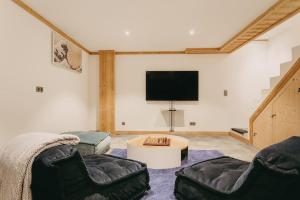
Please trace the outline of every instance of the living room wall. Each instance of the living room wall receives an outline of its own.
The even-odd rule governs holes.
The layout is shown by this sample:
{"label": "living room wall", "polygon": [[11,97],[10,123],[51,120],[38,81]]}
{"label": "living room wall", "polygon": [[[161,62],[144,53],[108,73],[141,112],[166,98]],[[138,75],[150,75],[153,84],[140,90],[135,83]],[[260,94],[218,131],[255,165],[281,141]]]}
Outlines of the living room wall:
{"label": "living room wall", "polygon": [[[153,131],[162,131],[169,130],[168,123],[169,116],[167,110],[169,107],[169,102],[153,102],[145,100],[146,71],[151,70],[199,70],[199,102],[175,102],[175,106],[178,111],[175,117],[177,126],[176,131],[227,131],[232,127],[247,127],[249,116],[251,115],[261,99],[261,90],[267,83],[267,74],[263,72],[266,65],[266,42],[253,42],[230,55],[157,55],[123,56],[117,56],[116,63],[116,129],[119,131],[136,131],[140,130]],[[228,90],[229,95],[227,97],[223,96],[223,90]],[[196,122],[196,126],[190,126],[189,122]],[[125,125],[121,124],[125,121]]]}
{"label": "living room wall", "polygon": [[[274,34],[268,42],[253,42],[229,55],[180,55],[116,56],[116,129],[121,131],[154,130],[168,130],[167,121],[168,117],[165,111],[169,107],[168,102],[145,102],[145,70],[199,70],[200,80],[199,86],[200,96],[199,102],[178,102],[174,104],[179,111],[176,117],[176,130],[189,131],[227,131],[232,127],[247,127],[249,117],[257,106],[261,99],[260,91],[268,86],[270,75],[278,75],[280,63],[288,61],[291,56],[291,47],[300,45],[299,36],[299,23],[300,19],[298,14],[294,19],[298,19],[283,30]],[[1,60],[0,87],[1,91],[0,106],[0,143],[17,134],[32,131],[60,132],[71,130],[81,130],[96,129],[98,121],[98,98],[99,94],[98,65],[99,67],[98,56],[90,56],[84,54],[83,74],[77,74],[55,66],[51,64],[51,30],[14,4],[10,1],[0,0],[0,22],[1,30],[0,45]],[[44,86],[46,91],[40,95],[34,91],[37,85]],[[229,97],[223,97],[223,89],[229,90]],[[196,126],[190,126],[188,122],[196,122]],[[123,127],[122,122],[126,123]]]}
{"label": "living room wall", "polygon": [[[84,53],[83,62],[83,73],[81,74],[69,71],[54,65],[51,62],[51,30],[46,26],[17,6],[11,1],[1,0],[0,13],[0,25],[1,29],[0,46],[1,63],[0,84],[0,143],[18,134],[35,131],[44,132],[60,132],[74,130],[81,130],[96,129],[96,124],[93,116],[94,108],[90,105],[89,91],[89,84],[95,84],[89,81],[89,68],[88,55]],[[44,93],[35,93],[35,86],[44,86]],[[94,121],[90,120],[92,117]]]}

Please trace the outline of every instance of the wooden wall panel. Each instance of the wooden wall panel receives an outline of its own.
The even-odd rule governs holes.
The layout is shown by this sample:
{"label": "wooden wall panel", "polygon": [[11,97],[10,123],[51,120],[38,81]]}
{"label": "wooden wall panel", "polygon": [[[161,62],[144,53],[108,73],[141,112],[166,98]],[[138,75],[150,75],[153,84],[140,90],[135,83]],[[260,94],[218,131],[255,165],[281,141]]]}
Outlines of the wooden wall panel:
{"label": "wooden wall panel", "polygon": [[102,131],[109,132],[113,134],[114,134],[115,130],[115,51],[109,50],[105,51],[99,51],[100,67],[99,71],[100,91],[99,105],[100,109],[99,118],[99,130]]}
{"label": "wooden wall panel", "polygon": [[297,129],[299,122],[297,118],[296,107],[297,106],[296,97],[297,93],[295,93],[295,88],[296,84],[295,80],[292,80],[283,90],[274,101],[273,103],[274,121],[273,125],[274,143],[276,143],[284,140],[297,133]]}
{"label": "wooden wall panel", "polygon": [[293,75],[290,79],[278,92],[272,100],[268,104],[263,111],[259,113],[253,122],[251,134],[253,141],[254,146],[260,149],[265,147],[282,141],[290,137],[295,136],[300,136],[300,71],[298,67],[298,72]]}
{"label": "wooden wall panel", "polygon": [[254,146],[259,149],[262,149],[266,147],[272,143],[273,141],[273,124],[272,113],[273,115],[272,105],[269,105],[258,117],[253,124],[254,130],[253,146]]}

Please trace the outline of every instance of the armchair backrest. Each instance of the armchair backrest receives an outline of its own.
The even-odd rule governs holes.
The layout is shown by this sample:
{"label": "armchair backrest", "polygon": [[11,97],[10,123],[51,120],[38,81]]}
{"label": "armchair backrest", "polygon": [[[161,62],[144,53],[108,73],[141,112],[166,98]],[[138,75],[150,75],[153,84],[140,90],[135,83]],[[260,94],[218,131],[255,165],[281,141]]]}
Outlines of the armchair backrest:
{"label": "armchair backrest", "polygon": [[[268,147],[260,151],[249,165],[248,169],[241,175],[237,181],[234,186],[233,191],[240,192],[251,191],[250,187],[252,187],[260,185],[261,189],[269,190],[267,188],[273,188],[273,194],[276,195],[276,192],[282,193],[285,188],[284,187],[285,185],[287,190],[292,188],[296,181],[299,185],[300,179],[300,137],[292,137],[277,144]],[[282,189],[277,191],[276,191],[275,187]],[[251,188],[255,190],[258,188]]]}
{"label": "armchair backrest", "polygon": [[62,145],[60,146],[53,147],[41,153],[35,160],[33,164],[32,171],[32,188],[33,200],[41,200],[39,199],[48,200],[70,200],[66,198],[66,196],[70,197],[74,196],[73,200],[81,199],[77,193],[84,186],[89,183],[88,174],[85,164],[82,158],[77,149],[71,146],[67,145]]}
{"label": "armchair backrest", "polygon": [[273,171],[284,174],[295,175],[300,175],[300,137],[295,136],[277,144],[275,144],[264,149],[257,154],[255,158],[261,165]]}

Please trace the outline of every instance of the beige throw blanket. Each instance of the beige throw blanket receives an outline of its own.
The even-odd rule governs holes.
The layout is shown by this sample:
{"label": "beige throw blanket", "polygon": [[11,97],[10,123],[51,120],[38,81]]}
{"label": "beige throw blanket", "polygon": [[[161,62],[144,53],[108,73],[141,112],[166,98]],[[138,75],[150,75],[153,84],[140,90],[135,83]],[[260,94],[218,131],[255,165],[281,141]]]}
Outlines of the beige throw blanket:
{"label": "beige throw blanket", "polygon": [[0,200],[32,200],[31,189],[30,190],[32,178],[31,174],[33,161],[41,152],[52,147],[57,146],[63,144],[67,144],[74,145],[78,143],[80,139],[76,136],[70,135],[62,135],[47,133],[30,133],[28,134],[20,135],[13,139],[3,146],[0,147]]}

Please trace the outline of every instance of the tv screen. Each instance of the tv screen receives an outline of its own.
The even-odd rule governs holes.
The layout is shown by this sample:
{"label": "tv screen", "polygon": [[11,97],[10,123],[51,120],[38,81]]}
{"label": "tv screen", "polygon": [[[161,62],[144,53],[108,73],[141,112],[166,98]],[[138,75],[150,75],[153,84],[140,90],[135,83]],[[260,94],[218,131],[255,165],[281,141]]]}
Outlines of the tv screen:
{"label": "tv screen", "polygon": [[146,71],[146,100],[153,101],[198,101],[198,71]]}

